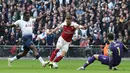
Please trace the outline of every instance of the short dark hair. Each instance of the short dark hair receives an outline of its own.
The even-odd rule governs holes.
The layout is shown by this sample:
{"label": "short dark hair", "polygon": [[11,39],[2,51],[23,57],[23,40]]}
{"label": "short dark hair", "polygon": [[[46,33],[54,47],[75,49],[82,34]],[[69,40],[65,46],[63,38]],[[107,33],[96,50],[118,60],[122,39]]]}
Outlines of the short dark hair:
{"label": "short dark hair", "polygon": [[112,33],[108,33],[107,36],[108,40],[114,40],[114,34]]}
{"label": "short dark hair", "polygon": [[25,15],[30,14],[30,12],[29,11],[25,11],[23,14],[23,16],[27,16]]}
{"label": "short dark hair", "polygon": [[66,19],[72,19],[72,17],[70,13],[67,13],[66,15]]}

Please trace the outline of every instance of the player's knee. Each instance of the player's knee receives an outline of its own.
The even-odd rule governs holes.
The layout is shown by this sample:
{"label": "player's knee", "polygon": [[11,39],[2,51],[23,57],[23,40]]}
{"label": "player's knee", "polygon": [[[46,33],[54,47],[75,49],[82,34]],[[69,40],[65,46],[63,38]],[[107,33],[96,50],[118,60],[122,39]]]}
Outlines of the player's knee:
{"label": "player's knee", "polygon": [[36,59],[38,59],[40,56],[41,55],[36,55]]}
{"label": "player's knee", "polygon": [[66,51],[62,51],[61,56],[65,56],[66,55]]}
{"label": "player's knee", "polygon": [[35,53],[33,54],[38,53],[38,51],[36,47],[34,45],[32,48],[31,46],[31,50]]}
{"label": "player's knee", "polygon": [[59,55],[64,57],[66,55],[63,54]]}
{"label": "player's knee", "polygon": [[34,56],[36,56],[40,54],[38,52],[34,52]]}
{"label": "player's knee", "polygon": [[94,56],[97,60],[99,55],[97,54],[96,54],[92,56]]}
{"label": "player's knee", "polygon": [[64,57],[66,55],[60,54],[62,55],[58,55]]}

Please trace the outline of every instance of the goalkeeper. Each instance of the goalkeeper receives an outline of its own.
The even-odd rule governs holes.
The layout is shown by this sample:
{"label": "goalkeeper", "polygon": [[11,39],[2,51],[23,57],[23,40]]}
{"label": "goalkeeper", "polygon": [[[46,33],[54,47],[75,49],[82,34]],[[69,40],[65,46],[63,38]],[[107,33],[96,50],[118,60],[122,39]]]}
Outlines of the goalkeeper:
{"label": "goalkeeper", "polygon": [[122,57],[123,53],[123,49],[124,50],[126,51],[127,49],[123,43],[118,41],[114,41],[114,35],[111,33],[110,32],[107,36],[108,40],[110,44],[109,45],[108,52],[108,56],[96,54],[89,58],[87,62],[86,60],[86,63],[81,67],[76,70],[85,70],[86,67],[91,64],[96,60],[100,61],[102,65],[103,64],[109,66],[109,69],[112,70],[112,69],[116,70],[118,69],[114,67],[118,66],[121,62]]}

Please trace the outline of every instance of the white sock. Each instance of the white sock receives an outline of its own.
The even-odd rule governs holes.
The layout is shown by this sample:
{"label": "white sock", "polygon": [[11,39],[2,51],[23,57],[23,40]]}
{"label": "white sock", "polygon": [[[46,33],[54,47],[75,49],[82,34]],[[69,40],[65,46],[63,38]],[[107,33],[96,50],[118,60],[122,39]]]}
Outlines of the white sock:
{"label": "white sock", "polygon": [[53,62],[55,64],[59,64],[57,62]]}
{"label": "white sock", "polygon": [[18,58],[15,56],[9,60],[12,62]]}
{"label": "white sock", "polygon": [[38,59],[41,63],[42,65],[44,63],[44,59],[43,61],[42,57],[39,57]]}

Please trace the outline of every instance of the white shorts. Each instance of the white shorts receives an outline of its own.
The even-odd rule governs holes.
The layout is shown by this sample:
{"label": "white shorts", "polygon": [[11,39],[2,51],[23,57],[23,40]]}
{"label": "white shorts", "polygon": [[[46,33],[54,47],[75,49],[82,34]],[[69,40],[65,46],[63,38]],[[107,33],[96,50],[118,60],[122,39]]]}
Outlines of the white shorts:
{"label": "white shorts", "polygon": [[59,48],[61,52],[62,51],[66,51],[67,53],[69,46],[69,44],[72,42],[68,42],[66,41],[60,36],[57,42],[56,47],[57,48]]}

